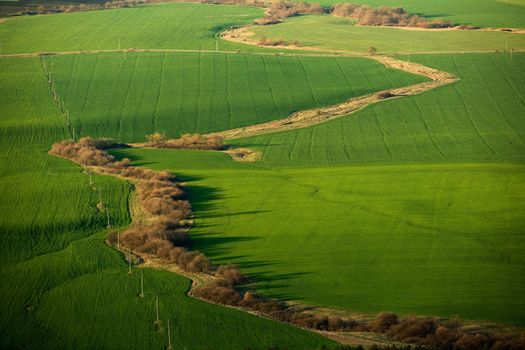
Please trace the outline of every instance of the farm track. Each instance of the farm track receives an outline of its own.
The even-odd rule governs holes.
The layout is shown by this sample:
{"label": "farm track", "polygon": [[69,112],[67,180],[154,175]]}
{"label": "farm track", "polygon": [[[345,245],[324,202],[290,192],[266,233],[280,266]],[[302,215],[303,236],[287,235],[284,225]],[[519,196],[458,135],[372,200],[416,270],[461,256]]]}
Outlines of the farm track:
{"label": "farm track", "polygon": [[[381,91],[374,93],[350,99],[334,105],[295,112],[286,118],[239,128],[231,129],[207,134],[207,136],[218,136],[228,139],[235,139],[305,128],[339,118],[356,112],[370,105],[386,100],[419,94],[445,85],[452,84],[460,79],[453,74],[437,70],[417,63],[403,61],[387,56],[368,56],[388,68],[398,69],[410,73],[424,76],[430,79],[430,81],[399,88]],[[385,98],[381,98],[382,94],[386,95],[391,97]]]}

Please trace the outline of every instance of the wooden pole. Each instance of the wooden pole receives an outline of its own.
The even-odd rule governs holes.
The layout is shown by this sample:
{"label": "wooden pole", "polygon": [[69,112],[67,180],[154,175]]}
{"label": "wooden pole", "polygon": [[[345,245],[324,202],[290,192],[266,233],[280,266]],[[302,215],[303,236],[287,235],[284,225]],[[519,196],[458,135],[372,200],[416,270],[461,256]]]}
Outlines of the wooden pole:
{"label": "wooden pole", "polygon": [[106,210],[107,222],[107,228],[111,228],[110,219],[109,212],[109,208],[110,207],[106,206]]}
{"label": "wooden pole", "polygon": [[168,336],[168,345],[167,349],[170,350],[174,349],[173,348],[171,342],[170,324],[170,321],[168,318],[167,322]]}
{"label": "wooden pole", "polygon": [[155,324],[158,326],[160,324],[159,313],[159,303],[158,294],[156,297],[156,320]]}
{"label": "wooden pole", "polygon": [[128,273],[130,274],[132,273],[132,269],[131,256],[130,248],[128,248],[128,254],[129,268]]}
{"label": "wooden pole", "polygon": [[140,274],[141,280],[141,291],[139,295],[142,298],[144,298],[144,291],[143,276],[143,272],[141,269],[141,276]]}

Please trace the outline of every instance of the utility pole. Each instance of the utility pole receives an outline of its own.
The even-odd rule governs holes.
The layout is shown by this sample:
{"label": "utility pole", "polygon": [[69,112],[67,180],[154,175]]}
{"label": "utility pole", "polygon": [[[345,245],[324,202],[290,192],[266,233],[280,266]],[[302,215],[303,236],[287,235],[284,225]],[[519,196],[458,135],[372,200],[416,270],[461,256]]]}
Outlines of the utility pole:
{"label": "utility pole", "polygon": [[131,274],[132,272],[132,266],[131,255],[130,248],[128,248],[128,259],[129,265],[128,274]]}
{"label": "utility pole", "polygon": [[107,227],[105,228],[109,228],[107,229],[111,228],[110,220],[109,211],[109,206],[106,206],[106,210],[107,222]]}
{"label": "utility pole", "polygon": [[144,298],[144,291],[143,276],[143,272],[141,268],[141,276],[140,274],[141,282],[141,291],[139,295],[142,298]]}
{"label": "utility pole", "polygon": [[173,348],[171,342],[170,324],[170,321],[168,318],[167,322],[168,334],[168,345],[167,349],[169,350],[173,350]]}
{"label": "utility pole", "polygon": [[156,320],[155,324],[158,326],[160,326],[159,311],[159,299],[157,294],[156,296]]}

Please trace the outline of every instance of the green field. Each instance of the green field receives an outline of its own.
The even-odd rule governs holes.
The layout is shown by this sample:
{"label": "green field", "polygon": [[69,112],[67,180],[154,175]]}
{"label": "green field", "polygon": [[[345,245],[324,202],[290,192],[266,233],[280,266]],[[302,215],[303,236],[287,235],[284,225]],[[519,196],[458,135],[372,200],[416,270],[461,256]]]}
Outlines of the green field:
{"label": "green field", "polygon": [[283,39],[290,41],[298,40],[301,45],[308,48],[332,49],[366,53],[371,46],[376,47],[378,53],[387,54],[413,52],[411,53],[424,52],[440,53],[455,52],[484,51],[493,52],[497,50],[502,51],[506,49],[525,50],[525,34],[510,33],[490,31],[446,30],[447,31],[410,30],[388,27],[355,26],[352,19],[341,18],[325,15],[305,15],[286,19],[285,23],[269,26],[254,26],[249,30],[256,33],[255,38],[263,37],[274,40]]}
{"label": "green field", "polygon": [[58,93],[70,113],[78,134],[115,137],[123,141],[137,141],[145,139],[145,135],[157,131],[166,132],[167,136],[177,137],[182,132],[203,132],[216,131],[284,118],[295,110],[336,103],[351,97],[385,89],[421,82],[425,78],[386,68],[374,61],[362,58],[288,57],[263,55],[186,53],[136,53],[132,54],[113,53],[109,54],[60,56],[45,59],[55,82]]}
{"label": "green field", "polygon": [[[234,163],[227,155],[213,152],[139,149],[113,150],[116,155],[129,157],[136,165],[171,170],[187,182],[197,224],[190,232],[192,247],[205,253],[215,263],[236,263],[255,281],[257,290],[267,296],[365,313],[388,310],[403,314],[450,316],[525,326],[525,53],[493,53],[506,47],[525,50],[525,35],[477,31],[428,32],[351,26],[346,19],[323,16],[297,16],[280,25],[256,28],[258,36],[296,40],[310,47],[364,52],[373,45],[381,52],[456,74],[460,81],[416,96],[386,100],[354,114],[308,128],[227,142],[261,151],[262,159],[254,163]],[[187,297],[190,280],[166,271],[144,269],[146,298],[138,298],[140,273],[128,274],[124,256],[104,244],[106,215],[95,208],[100,196],[109,208],[112,224],[123,228],[130,223],[128,200],[132,185],[111,177],[95,176],[93,189],[79,166],[46,154],[53,142],[69,138],[64,117],[53,102],[43,65],[70,115],[76,136],[112,137],[123,142],[143,142],[145,135],[159,130],[174,138],[182,133],[218,131],[283,118],[294,111],[336,103],[351,97],[424,81],[423,77],[389,69],[364,57],[314,57],[278,55],[276,51],[219,41],[219,50],[241,49],[242,53],[206,52],[105,52],[36,57],[0,58],[0,259],[1,296],[0,349],[106,348],[165,349],[168,332],[153,328],[155,295],[159,295],[163,326],[170,318],[173,346],[177,349],[318,349],[335,344],[314,333]],[[216,50],[217,34],[229,26],[247,24],[264,13],[258,8],[180,3],[65,14],[9,18],[0,24],[1,54],[47,51],[112,50],[123,48],[187,50]],[[525,27],[524,0],[400,0],[396,4],[423,15],[482,26]],[[355,0],[376,5],[382,0]],[[441,54],[405,54],[436,51]],[[482,50],[492,53],[458,53]]]}
{"label": "green field", "polygon": [[364,4],[376,7],[386,5],[395,7],[398,6],[402,7],[409,12],[433,19],[440,18],[457,23],[474,25],[484,27],[500,27],[525,28],[525,0],[519,0],[427,0],[423,1],[419,0],[398,0],[394,2],[382,0],[354,0],[350,1],[330,0],[309,0],[309,2],[318,2],[326,6],[338,3],[346,2]]}
{"label": "green field", "polygon": [[463,318],[494,320],[524,325],[525,315],[524,241],[525,189],[525,166],[521,164],[430,164],[355,166],[308,168],[268,168],[255,164],[235,164],[224,155],[201,152],[159,150],[130,150],[117,153],[156,169],[177,169],[184,179],[190,179],[191,198],[196,210],[197,222],[191,236],[194,247],[221,263],[237,263],[251,276],[257,278],[259,290],[267,295],[319,305],[369,312],[391,310],[404,314],[412,313],[445,316],[458,315]]}
{"label": "green field", "polygon": [[[158,334],[154,329],[154,296],[158,294],[161,301],[161,317],[164,324],[171,318],[174,346],[190,349],[222,348],[227,349],[266,349],[277,346],[293,349],[318,348],[331,342],[311,333],[240,312],[194,300],[184,295],[190,286],[187,279],[168,272],[145,270],[146,299],[138,299],[139,274],[128,275],[123,256],[104,244],[106,217],[95,208],[100,195],[88,185],[88,178],[77,165],[45,154],[53,142],[67,138],[64,122],[54,105],[38,58],[19,59],[2,59],[0,66],[0,94],[1,98],[0,143],[0,231],[2,235],[0,276],[3,281],[0,290],[4,299],[0,308],[0,348],[56,349],[61,348],[93,349],[98,348],[163,349],[167,344],[166,330]],[[129,189],[127,183],[108,177],[95,176],[95,187],[102,189],[103,200],[109,207],[113,224],[125,225],[129,222],[127,200]]]}
{"label": "green field", "polygon": [[[121,49],[135,48],[146,49],[178,49],[215,50],[218,33],[231,26],[248,24],[263,14],[261,9],[248,7],[207,5],[184,3],[166,4],[112,10],[66,13],[55,15],[26,16],[10,18],[0,25],[0,42],[2,46],[2,53],[24,53],[58,51],[103,50],[117,50],[120,44]],[[236,49],[240,46],[221,41],[219,50]]]}

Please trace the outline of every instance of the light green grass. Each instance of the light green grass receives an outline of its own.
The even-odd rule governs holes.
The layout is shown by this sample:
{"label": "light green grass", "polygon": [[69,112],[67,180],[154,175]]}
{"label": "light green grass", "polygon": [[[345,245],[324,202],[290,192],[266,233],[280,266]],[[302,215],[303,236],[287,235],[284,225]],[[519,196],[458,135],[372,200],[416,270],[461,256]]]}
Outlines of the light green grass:
{"label": "light green grass", "polygon": [[[525,1],[521,0],[423,0],[398,0],[394,2],[382,0],[353,0],[347,2],[364,4],[376,7],[386,5],[395,7],[400,6],[412,13],[427,17],[431,19],[440,18],[451,21],[455,23],[468,24],[485,27],[506,27],[521,28],[525,27]],[[345,2],[337,0],[323,0],[317,1],[312,0],[309,2],[319,2],[326,6],[338,3]]]}
{"label": "light green grass", "polygon": [[[0,24],[0,43],[2,43],[2,53],[29,53],[43,51],[118,50],[119,40],[121,49],[133,48],[150,49],[156,48],[167,49],[184,49],[215,50],[218,33],[230,26],[249,24],[255,18],[262,17],[263,11],[259,8],[181,3],[177,4],[165,4],[112,10],[94,11],[33,16],[26,16],[11,18]],[[240,46],[220,41],[220,50],[236,48]]]}
{"label": "light green grass", "polygon": [[46,59],[59,95],[64,102],[78,134],[83,135],[115,137],[122,141],[139,141],[145,139],[145,135],[156,131],[165,132],[168,136],[177,137],[184,132],[211,132],[283,118],[297,110],[336,103],[351,97],[363,95],[375,91],[422,82],[425,78],[386,68],[374,61],[363,58],[288,57],[241,54],[167,53],[136,53],[132,54],[112,53],[110,54],[61,56]]}
{"label": "light green grass", "polygon": [[525,34],[488,31],[448,30],[444,31],[410,30],[388,27],[381,27],[359,26],[353,25],[353,20],[325,15],[306,15],[287,19],[284,23],[270,26],[254,26],[249,30],[256,33],[255,38],[284,39],[290,41],[297,40],[302,46],[323,49],[334,49],[365,53],[371,46],[376,47],[378,53],[386,54],[412,52],[435,52],[440,53],[474,51],[502,51],[506,48],[520,50],[525,49]]}
{"label": "light green grass", "polygon": [[523,300],[525,287],[524,258],[525,168],[522,164],[495,164],[387,165],[320,168],[261,168],[259,164],[234,164],[226,155],[201,152],[158,150],[125,150],[117,153],[156,169],[177,169],[183,179],[189,179],[191,199],[196,211],[196,227],[191,231],[192,245],[220,263],[238,263],[244,271],[258,280],[258,289],[266,295],[314,304],[368,312],[390,310],[404,314],[410,313],[447,316],[458,315],[463,318],[494,320],[524,325],[525,307]]}
{"label": "light green grass", "polygon": [[504,54],[471,54],[450,56],[440,55],[411,56],[411,60],[456,74],[461,78],[459,82],[417,96],[381,102],[349,116],[311,128],[235,141],[235,144],[259,148],[264,154],[263,163],[275,165],[319,165],[361,163],[399,163],[464,161],[525,161],[525,84],[525,54],[515,54],[511,57]]}
{"label": "light green grass", "polygon": [[[95,210],[100,195],[88,185],[88,176],[71,162],[47,155],[47,151],[53,142],[67,138],[64,121],[54,105],[38,58],[2,59],[0,63],[0,103],[2,107],[0,124],[0,230],[2,234],[0,274],[2,302],[0,308],[0,348],[49,349],[98,349],[102,348],[165,349],[167,345],[166,328],[160,334],[154,331],[154,297],[159,294],[161,315],[164,327],[171,318],[172,341],[176,348],[198,349],[266,349],[277,346],[292,349],[314,349],[333,343],[312,333],[234,310],[194,300],[185,295],[190,285],[187,279],[168,272],[144,270],[146,299],[139,299],[139,274],[128,275],[126,264],[122,255],[104,244],[106,215]],[[130,190],[128,184],[110,177],[94,176],[95,187],[102,189],[102,199],[109,206],[112,225],[124,226],[129,222],[127,198]]]}

